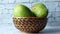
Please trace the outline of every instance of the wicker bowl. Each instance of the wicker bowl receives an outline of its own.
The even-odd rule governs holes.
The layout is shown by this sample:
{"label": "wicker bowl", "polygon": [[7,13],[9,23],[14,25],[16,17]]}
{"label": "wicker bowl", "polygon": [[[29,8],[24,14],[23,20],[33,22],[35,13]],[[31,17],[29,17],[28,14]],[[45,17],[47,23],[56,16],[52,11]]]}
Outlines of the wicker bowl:
{"label": "wicker bowl", "polygon": [[30,33],[35,33],[41,31],[43,28],[44,30],[45,25],[46,27],[47,22],[47,18],[43,18],[31,17],[21,17],[23,18],[17,17],[13,17],[13,22],[16,28],[23,32]]}

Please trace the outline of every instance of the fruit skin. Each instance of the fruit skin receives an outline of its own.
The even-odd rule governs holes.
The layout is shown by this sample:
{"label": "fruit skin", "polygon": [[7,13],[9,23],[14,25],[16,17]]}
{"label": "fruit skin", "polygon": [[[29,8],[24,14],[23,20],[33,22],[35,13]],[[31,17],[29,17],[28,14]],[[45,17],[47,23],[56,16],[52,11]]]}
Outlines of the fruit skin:
{"label": "fruit skin", "polygon": [[48,9],[47,8],[43,3],[37,3],[32,6],[32,11],[37,17],[42,18],[47,17],[48,13]]}
{"label": "fruit skin", "polygon": [[14,9],[14,10],[13,14],[14,12],[14,17],[27,17],[34,16],[34,14],[29,10],[30,9],[25,6],[21,4],[17,4]]}

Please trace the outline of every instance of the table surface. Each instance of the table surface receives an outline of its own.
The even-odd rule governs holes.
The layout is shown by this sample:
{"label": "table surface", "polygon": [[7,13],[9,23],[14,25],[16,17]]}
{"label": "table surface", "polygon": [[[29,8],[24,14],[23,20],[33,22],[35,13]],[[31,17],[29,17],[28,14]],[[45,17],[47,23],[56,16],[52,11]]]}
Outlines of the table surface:
{"label": "table surface", "polygon": [[[10,24],[0,24],[0,34],[23,34],[23,33],[19,31],[19,30],[15,28],[13,24],[12,25]],[[57,27],[46,26],[43,30],[38,33],[35,34],[59,34],[60,34],[60,27],[59,26]],[[34,34],[36,33],[32,33]]]}

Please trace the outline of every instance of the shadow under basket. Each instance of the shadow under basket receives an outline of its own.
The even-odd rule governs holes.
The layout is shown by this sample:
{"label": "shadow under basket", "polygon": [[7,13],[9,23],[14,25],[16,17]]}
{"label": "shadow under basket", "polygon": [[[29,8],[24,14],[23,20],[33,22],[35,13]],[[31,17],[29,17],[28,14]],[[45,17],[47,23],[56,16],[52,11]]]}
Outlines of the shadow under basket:
{"label": "shadow under basket", "polygon": [[43,18],[31,17],[24,17],[26,18],[22,17],[22,18],[17,17],[13,17],[13,22],[16,28],[21,31],[27,33],[36,33],[42,30],[42,28],[43,30],[46,25],[47,23],[47,18]]}

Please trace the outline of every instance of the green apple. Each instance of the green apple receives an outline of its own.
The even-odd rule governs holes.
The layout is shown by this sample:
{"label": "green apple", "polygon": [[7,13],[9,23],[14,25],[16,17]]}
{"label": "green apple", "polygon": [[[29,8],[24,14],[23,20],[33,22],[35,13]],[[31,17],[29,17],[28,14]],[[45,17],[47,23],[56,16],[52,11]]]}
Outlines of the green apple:
{"label": "green apple", "polygon": [[13,11],[14,15],[14,17],[31,17],[35,15],[30,11],[30,9],[26,7],[26,6],[21,4],[17,4],[14,9],[14,13]]}
{"label": "green apple", "polygon": [[32,8],[32,12],[38,17],[42,18],[47,17],[48,13],[48,10],[46,6],[42,3],[37,3],[33,5]]}

